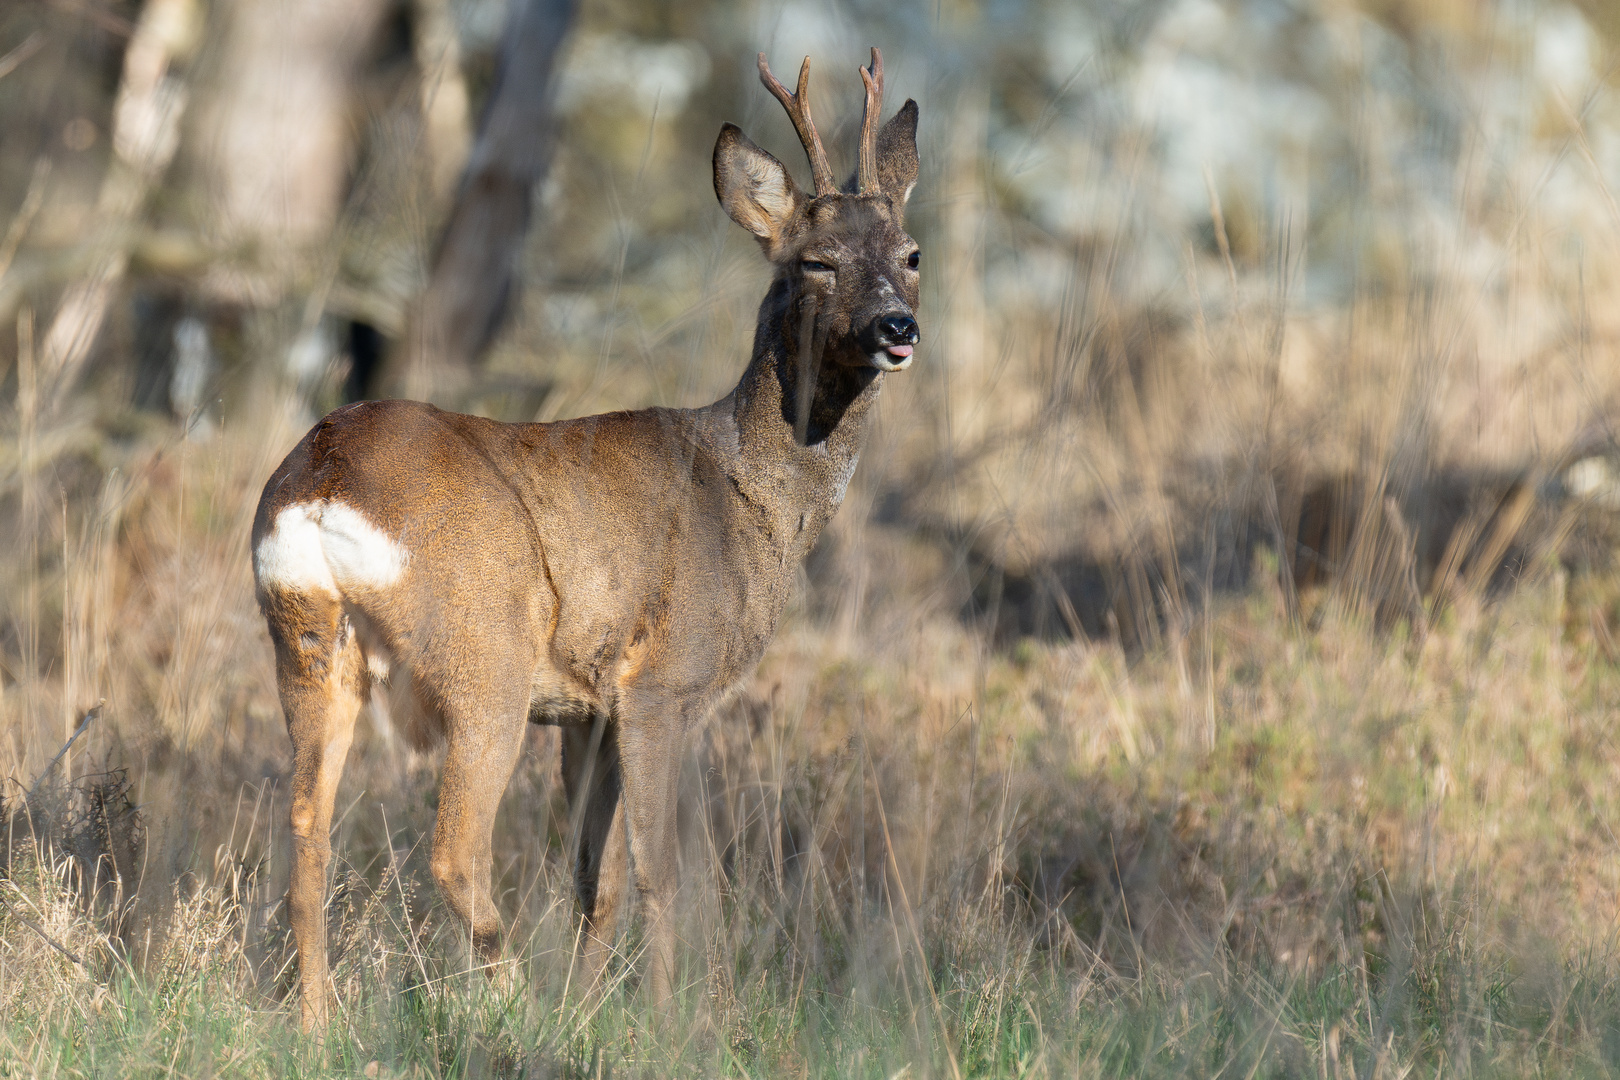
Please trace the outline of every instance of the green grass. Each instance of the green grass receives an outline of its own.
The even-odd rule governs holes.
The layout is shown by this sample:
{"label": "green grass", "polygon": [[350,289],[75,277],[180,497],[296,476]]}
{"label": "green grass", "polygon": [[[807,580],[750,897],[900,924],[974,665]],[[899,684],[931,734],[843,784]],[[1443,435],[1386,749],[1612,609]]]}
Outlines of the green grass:
{"label": "green grass", "polygon": [[837,1076],[952,1075],[995,1077],[1067,1075],[1150,1076],[1261,1076],[1610,1074],[1620,1052],[1620,1000],[1613,957],[1567,958],[1551,966],[1559,988],[1530,988],[1511,965],[1474,952],[1465,919],[1442,916],[1437,940],[1403,943],[1401,957],[1302,976],[1229,959],[1197,974],[1154,964],[1129,979],[1098,965],[1064,970],[1027,954],[1023,963],[953,965],[938,957],[931,971],[939,1007],[917,1000],[924,969],[913,966],[900,986],[822,977],[793,982],[779,969],[731,999],[712,973],[679,995],[668,1017],[649,1017],[625,992],[612,991],[592,1010],[526,986],[497,991],[480,974],[451,974],[431,982],[369,983],[350,1000],[323,1046],[295,1034],[285,1013],[225,974],[205,974],[167,988],[123,975],[110,978],[85,1014],[65,1007],[39,1015],[12,1014],[7,1026],[7,1066],[13,1075],[462,1076],[644,1075]]}

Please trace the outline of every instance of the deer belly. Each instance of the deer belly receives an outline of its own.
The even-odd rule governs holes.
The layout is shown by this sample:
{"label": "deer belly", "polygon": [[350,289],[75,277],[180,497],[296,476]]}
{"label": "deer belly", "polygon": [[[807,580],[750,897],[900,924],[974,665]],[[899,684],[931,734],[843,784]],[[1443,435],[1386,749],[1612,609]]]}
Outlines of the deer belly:
{"label": "deer belly", "polygon": [[591,723],[602,710],[600,700],[569,678],[548,666],[538,671],[532,676],[528,721],[538,725],[563,726]]}

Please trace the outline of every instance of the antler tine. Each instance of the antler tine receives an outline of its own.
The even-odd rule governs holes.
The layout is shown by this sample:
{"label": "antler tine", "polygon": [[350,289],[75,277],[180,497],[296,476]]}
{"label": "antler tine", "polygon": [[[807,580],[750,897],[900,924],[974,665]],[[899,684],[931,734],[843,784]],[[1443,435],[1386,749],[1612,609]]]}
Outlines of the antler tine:
{"label": "antler tine", "polygon": [[880,50],[874,46],[871,50],[871,66],[859,69],[865,90],[865,101],[860,138],[857,177],[857,190],[860,195],[881,194],[877,163],[876,144],[878,124],[881,118],[883,89],[883,70]]}
{"label": "antler tine", "polygon": [[796,93],[791,93],[771,74],[764,51],[758,54],[758,65],[761,81],[784,107],[797,132],[809,159],[816,197],[836,193],[837,186],[820,138],[812,119],[807,92],[811,58],[806,57],[801,67]]}

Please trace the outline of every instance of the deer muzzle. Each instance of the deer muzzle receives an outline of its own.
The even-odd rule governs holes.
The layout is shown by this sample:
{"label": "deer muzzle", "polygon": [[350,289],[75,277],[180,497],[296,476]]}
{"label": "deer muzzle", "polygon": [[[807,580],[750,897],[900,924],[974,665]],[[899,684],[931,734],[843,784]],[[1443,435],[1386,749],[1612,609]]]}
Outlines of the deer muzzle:
{"label": "deer muzzle", "polygon": [[907,312],[896,312],[878,316],[869,326],[863,344],[867,345],[866,351],[873,366],[883,371],[902,370],[910,365],[920,335],[916,319]]}

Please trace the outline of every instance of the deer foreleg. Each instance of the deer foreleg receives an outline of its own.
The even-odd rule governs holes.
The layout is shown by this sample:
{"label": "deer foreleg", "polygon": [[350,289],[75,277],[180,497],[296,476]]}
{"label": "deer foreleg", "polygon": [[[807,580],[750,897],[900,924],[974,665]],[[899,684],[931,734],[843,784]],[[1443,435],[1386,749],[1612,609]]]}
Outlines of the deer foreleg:
{"label": "deer foreleg", "polygon": [[643,919],[646,954],[643,982],[650,1000],[658,1009],[667,1006],[673,981],[674,945],[673,901],[677,882],[676,847],[676,801],[682,737],[675,713],[651,715],[621,724],[619,744],[623,784],[624,819],[638,905]]}

